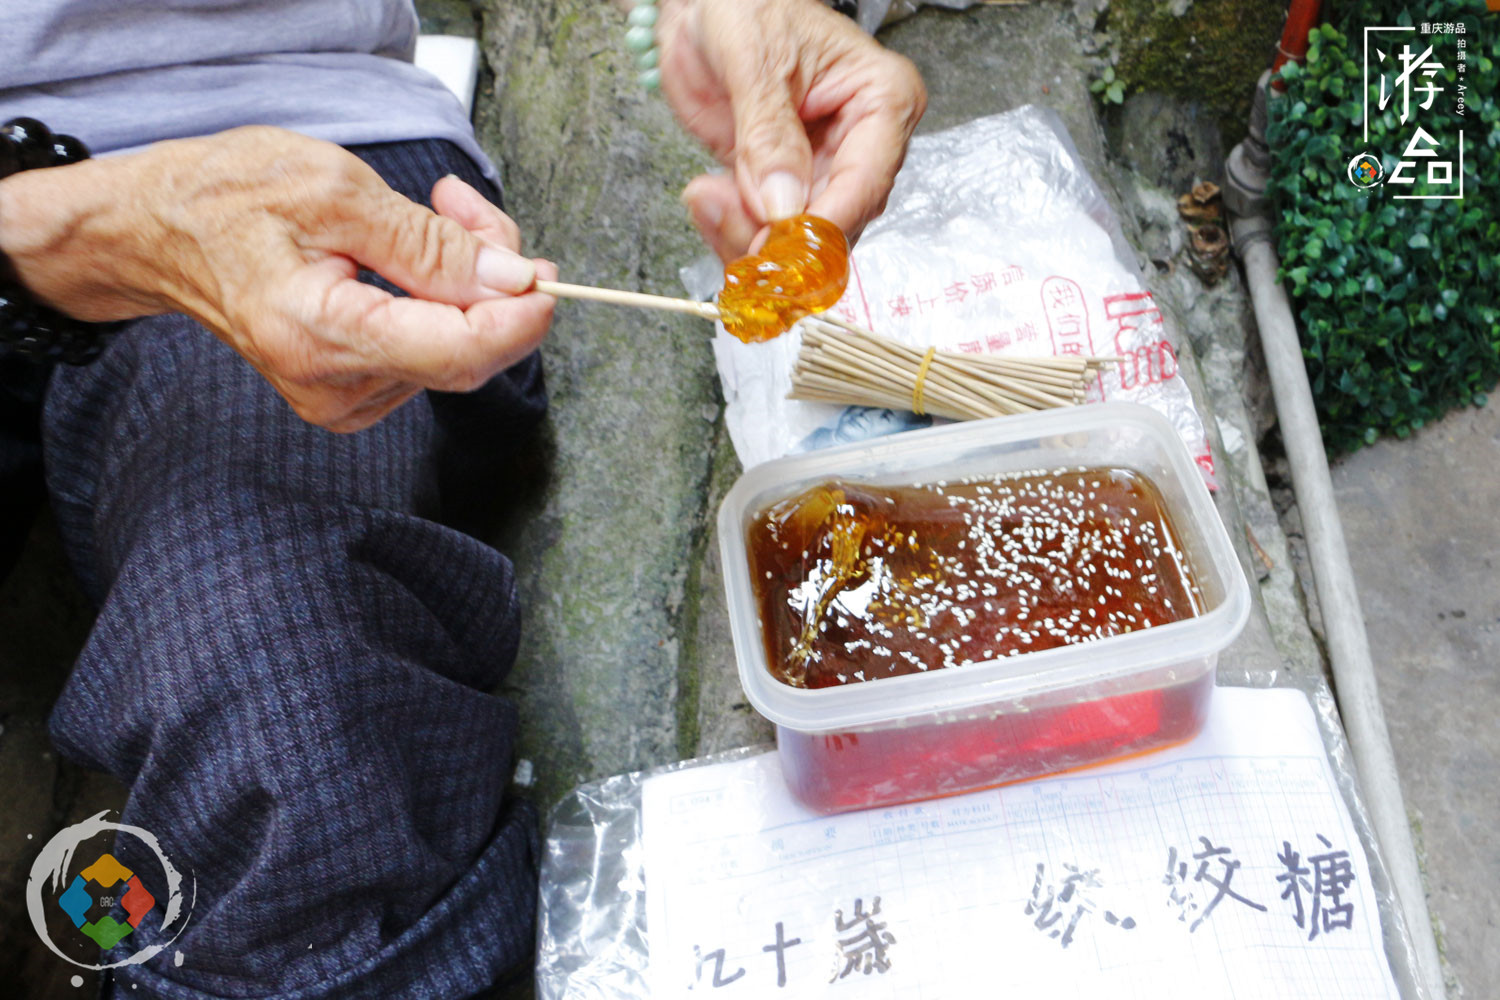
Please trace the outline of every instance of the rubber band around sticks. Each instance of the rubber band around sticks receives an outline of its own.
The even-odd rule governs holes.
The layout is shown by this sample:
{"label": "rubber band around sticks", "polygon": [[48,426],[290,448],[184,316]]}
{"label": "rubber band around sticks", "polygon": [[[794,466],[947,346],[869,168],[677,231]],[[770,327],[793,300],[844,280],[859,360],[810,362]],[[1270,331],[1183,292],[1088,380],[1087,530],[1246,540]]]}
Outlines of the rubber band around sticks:
{"label": "rubber band around sticks", "polygon": [[928,348],[924,355],[917,371],[912,395],[913,413],[919,416],[924,414],[923,401],[924,382],[936,353],[937,348],[933,346]]}

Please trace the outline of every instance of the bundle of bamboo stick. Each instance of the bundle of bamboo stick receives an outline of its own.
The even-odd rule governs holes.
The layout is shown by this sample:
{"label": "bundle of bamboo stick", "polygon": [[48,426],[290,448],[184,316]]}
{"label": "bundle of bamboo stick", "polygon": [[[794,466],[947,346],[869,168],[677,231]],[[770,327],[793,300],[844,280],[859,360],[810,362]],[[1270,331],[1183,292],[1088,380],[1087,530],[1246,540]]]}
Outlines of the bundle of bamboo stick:
{"label": "bundle of bamboo stick", "polygon": [[[997,356],[912,348],[826,313],[801,319],[802,345],[792,377],[791,399],[902,409],[958,420],[977,419],[1078,404],[1104,365],[1123,360],[1115,357],[1082,356],[1001,358]],[[720,318],[715,304],[625,291],[537,280],[536,290],[553,296],[688,313],[708,319]]]}
{"label": "bundle of bamboo stick", "polygon": [[1012,358],[914,348],[826,315],[802,320],[802,344],[793,373],[791,399],[902,409],[958,420],[978,419],[1082,403],[1089,385],[1103,366],[1119,359],[1087,356]]}

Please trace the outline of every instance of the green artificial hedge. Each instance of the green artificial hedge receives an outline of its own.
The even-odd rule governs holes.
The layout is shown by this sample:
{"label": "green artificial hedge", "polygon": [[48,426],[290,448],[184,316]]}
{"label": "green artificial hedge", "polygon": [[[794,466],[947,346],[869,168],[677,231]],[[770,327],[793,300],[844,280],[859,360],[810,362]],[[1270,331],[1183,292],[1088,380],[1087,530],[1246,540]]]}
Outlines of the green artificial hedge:
{"label": "green artificial hedge", "polygon": [[[1274,153],[1271,188],[1279,219],[1275,231],[1284,279],[1289,282],[1298,314],[1304,354],[1327,445],[1333,455],[1353,450],[1387,432],[1403,437],[1457,405],[1482,404],[1500,376],[1500,61],[1500,14],[1486,12],[1483,0],[1429,0],[1411,4],[1389,0],[1363,0],[1324,6],[1334,21],[1313,30],[1305,66],[1288,65],[1282,72],[1287,94],[1272,103],[1268,139]],[[1377,111],[1376,42],[1371,41],[1370,139],[1362,138],[1362,28],[1423,23],[1464,23],[1468,72],[1457,74],[1455,35],[1405,34],[1416,52],[1430,44],[1443,68],[1432,81],[1443,88],[1426,111],[1417,106],[1425,96],[1413,89],[1408,123],[1399,124],[1399,91],[1384,112]],[[1464,131],[1464,196],[1462,201],[1399,200],[1394,195],[1428,190],[1420,160],[1414,189],[1384,184],[1362,191],[1347,178],[1350,160],[1362,151],[1374,152],[1389,179],[1418,125],[1437,140],[1441,156],[1455,159],[1459,129]],[[1386,66],[1395,65],[1401,43],[1385,34]],[[1465,115],[1456,115],[1454,97],[1460,80],[1467,85]],[[1395,72],[1388,75],[1387,93],[1394,91]]]}

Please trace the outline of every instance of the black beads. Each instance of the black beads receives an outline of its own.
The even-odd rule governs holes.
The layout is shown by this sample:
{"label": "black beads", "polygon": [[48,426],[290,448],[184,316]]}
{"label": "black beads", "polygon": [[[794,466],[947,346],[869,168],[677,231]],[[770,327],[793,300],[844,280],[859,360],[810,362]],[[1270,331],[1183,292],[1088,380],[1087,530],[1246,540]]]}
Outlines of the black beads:
{"label": "black beads", "polygon": [[0,285],[0,356],[13,355],[39,362],[82,365],[97,357],[121,323],[92,324],[79,321],[33,301],[16,286]]}
{"label": "black beads", "polygon": [[0,138],[13,146],[18,157],[20,170],[43,168],[53,165],[52,133],[45,125],[35,119],[22,117],[9,120],[0,129]]}
{"label": "black beads", "polygon": [[0,134],[0,180],[22,169],[19,144],[10,141],[8,136]]}
{"label": "black beads", "polygon": [[52,145],[53,165],[58,166],[79,162],[89,158],[90,154],[88,148],[79,140],[71,135],[57,134],[52,137]]}
{"label": "black beads", "polygon": [[89,158],[89,151],[84,143],[71,135],[55,134],[44,124],[34,118],[21,117],[11,119],[0,126],[0,178],[25,170],[70,164]]}
{"label": "black beads", "polygon": [[[13,355],[44,363],[85,364],[98,355],[120,323],[94,324],[76,320],[34,300],[12,275],[5,259],[0,255],[0,356]],[[24,170],[70,164],[89,158],[89,149],[79,140],[69,135],[53,134],[42,122],[25,117],[11,119],[0,126],[0,179]]]}

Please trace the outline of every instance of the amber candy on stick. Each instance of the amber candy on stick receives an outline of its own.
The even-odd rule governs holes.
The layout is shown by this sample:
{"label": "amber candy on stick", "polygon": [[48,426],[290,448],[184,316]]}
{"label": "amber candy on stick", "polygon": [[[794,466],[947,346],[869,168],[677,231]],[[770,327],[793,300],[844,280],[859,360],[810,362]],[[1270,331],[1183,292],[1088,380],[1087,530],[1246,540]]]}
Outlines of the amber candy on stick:
{"label": "amber candy on stick", "polygon": [[804,316],[826,310],[838,302],[847,286],[849,275],[849,243],[841,230],[832,221],[805,214],[772,223],[768,238],[757,254],[741,257],[725,267],[724,287],[717,300],[723,325],[729,333],[746,343],[768,341],[782,334]]}

